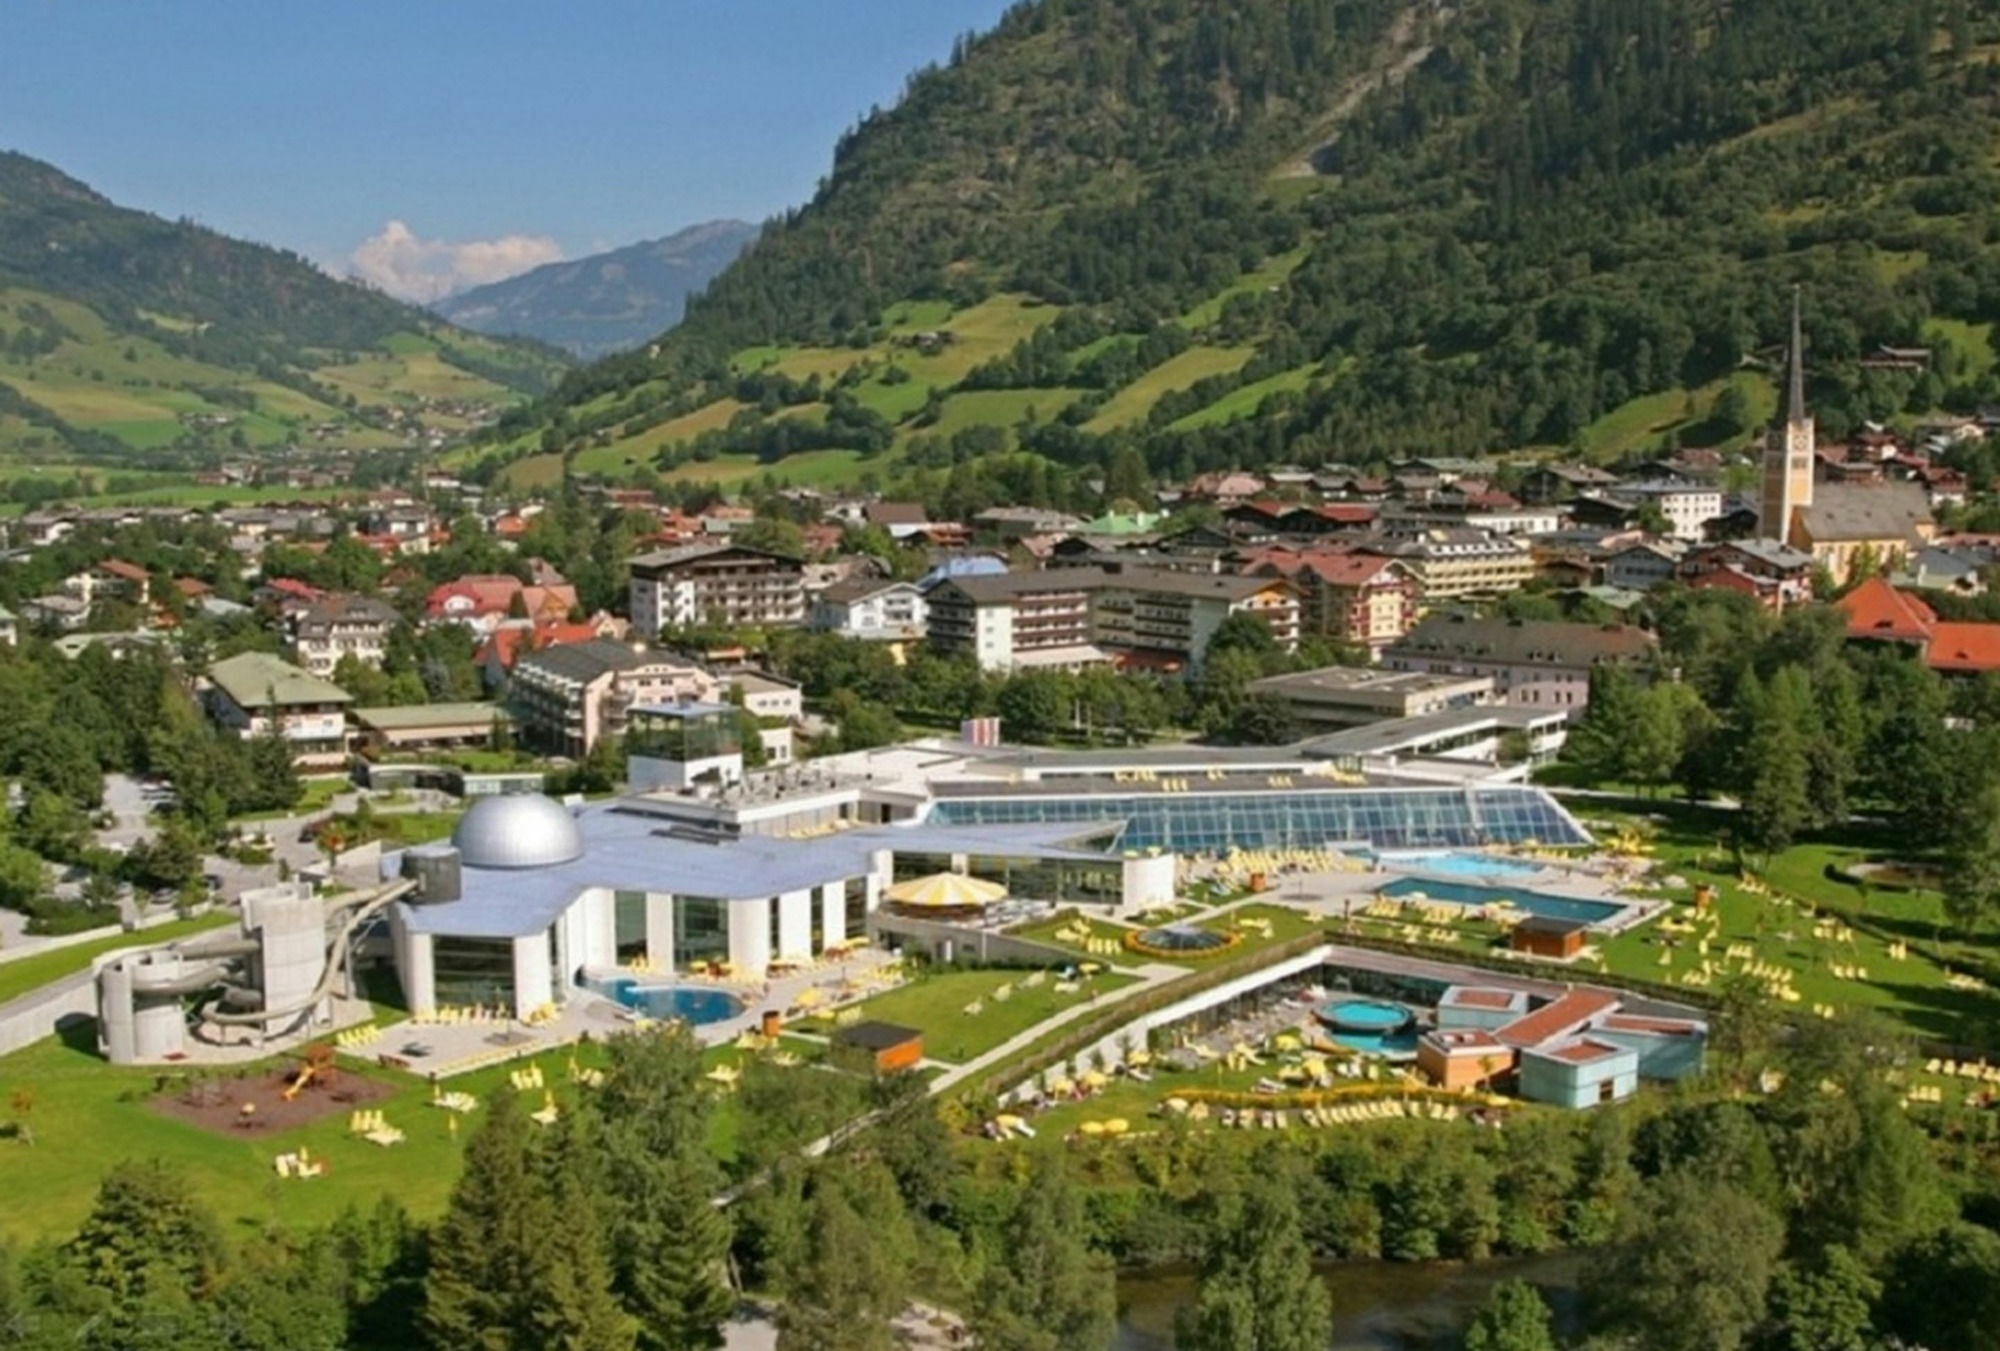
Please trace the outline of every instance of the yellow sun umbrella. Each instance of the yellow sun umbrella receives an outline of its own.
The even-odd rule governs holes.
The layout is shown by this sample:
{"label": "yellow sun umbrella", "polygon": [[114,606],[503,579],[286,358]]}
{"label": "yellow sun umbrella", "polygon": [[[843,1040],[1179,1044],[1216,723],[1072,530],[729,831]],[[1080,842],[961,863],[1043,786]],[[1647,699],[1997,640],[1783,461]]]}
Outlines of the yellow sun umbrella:
{"label": "yellow sun umbrella", "polygon": [[733,1084],[740,1078],[740,1073],[735,1067],[725,1064],[718,1064],[709,1071],[706,1077],[711,1080],[726,1085]]}
{"label": "yellow sun umbrella", "polygon": [[1007,889],[999,884],[953,872],[944,872],[900,882],[887,889],[886,898],[895,903],[919,908],[958,909],[985,907],[1007,896]]}
{"label": "yellow sun umbrella", "polygon": [[1133,1066],[1143,1067],[1151,1064],[1153,1059],[1152,1053],[1144,1049],[1136,1049],[1126,1056],[1126,1063]]}
{"label": "yellow sun umbrella", "polygon": [[801,990],[793,1000],[794,1007],[807,1008],[815,1007],[823,1001],[824,995],[819,987],[813,986]]}
{"label": "yellow sun umbrella", "polygon": [[1104,1088],[1108,1082],[1107,1076],[1103,1073],[1093,1069],[1084,1073],[1081,1077],[1081,1083],[1085,1088],[1094,1090]]}

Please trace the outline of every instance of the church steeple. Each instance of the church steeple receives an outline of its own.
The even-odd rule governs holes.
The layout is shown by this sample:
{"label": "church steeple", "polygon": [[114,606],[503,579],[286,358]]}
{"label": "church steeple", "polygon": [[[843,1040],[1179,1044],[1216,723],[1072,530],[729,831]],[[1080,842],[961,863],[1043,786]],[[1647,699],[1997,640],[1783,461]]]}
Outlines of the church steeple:
{"label": "church steeple", "polygon": [[1788,357],[1789,373],[1789,390],[1787,406],[1787,422],[1797,425],[1807,418],[1805,395],[1801,302],[1802,287],[1795,285],[1794,289]]}
{"label": "church steeple", "polygon": [[1791,544],[1799,509],[1813,505],[1816,450],[1815,429],[1805,401],[1801,288],[1794,288],[1789,347],[1787,354],[1787,393],[1784,421],[1769,428],[1763,458],[1758,529],[1766,537]]}

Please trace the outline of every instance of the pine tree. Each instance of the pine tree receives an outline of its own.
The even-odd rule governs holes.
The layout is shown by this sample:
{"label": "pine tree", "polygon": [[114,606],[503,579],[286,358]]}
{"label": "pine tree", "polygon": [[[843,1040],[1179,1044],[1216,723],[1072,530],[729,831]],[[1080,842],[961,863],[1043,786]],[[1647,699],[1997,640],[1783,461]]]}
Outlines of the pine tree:
{"label": "pine tree", "polygon": [[639,1168],[621,1172],[626,1189],[615,1194],[613,1231],[616,1235],[615,1288],[625,1307],[639,1322],[639,1345],[647,1351],[698,1351],[723,1345],[721,1326],[734,1304],[725,1265],[731,1234],[727,1215],[713,1204],[715,1185],[711,1172],[683,1159],[651,1157]]}
{"label": "pine tree", "polygon": [[1234,1214],[1218,1225],[1205,1259],[1196,1304],[1181,1318],[1178,1339],[1185,1351],[1323,1351],[1331,1336],[1331,1307],[1327,1290],[1314,1270],[1292,1184],[1280,1174],[1263,1169],[1250,1181]]}
{"label": "pine tree", "polygon": [[823,1167],[815,1178],[803,1257],[784,1277],[784,1302],[778,1311],[778,1351],[889,1351],[895,1344],[891,1322],[906,1306],[908,1266],[915,1246],[892,1179],[873,1162],[854,1167],[845,1159],[839,1167]]}
{"label": "pine tree", "polygon": [[1749,843],[1768,854],[1784,850],[1807,823],[1811,812],[1808,756],[1799,728],[1804,714],[1792,699],[1792,682],[1774,679],[1769,687],[1758,686],[1754,675],[1746,675],[1738,706],[1744,718],[1740,736],[1742,813]]}
{"label": "pine tree", "polygon": [[1109,1258],[1088,1248],[1082,1194],[1064,1174],[1061,1155],[1042,1154],[1001,1234],[1000,1250],[992,1254],[976,1293],[971,1324],[980,1346],[991,1351],[1057,1351],[1105,1346],[1113,1334],[1116,1316],[1115,1285]]}
{"label": "pine tree", "polygon": [[631,1351],[636,1330],[611,1293],[611,1271],[594,1187],[585,1169],[590,1144],[568,1129],[548,1150],[538,1149],[513,1094],[495,1095],[486,1120],[467,1146],[464,1169],[447,1214],[434,1231],[421,1324],[438,1351],[535,1351],[556,1346],[571,1351]]}
{"label": "pine tree", "polygon": [[1557,1344],[1551,1331],[1549,1309],[1535,1289],[1525,1281],[1513,1280],[1499,1283],[1477,1314],[1465,1337],[1465,1351],[1557,1351]]}

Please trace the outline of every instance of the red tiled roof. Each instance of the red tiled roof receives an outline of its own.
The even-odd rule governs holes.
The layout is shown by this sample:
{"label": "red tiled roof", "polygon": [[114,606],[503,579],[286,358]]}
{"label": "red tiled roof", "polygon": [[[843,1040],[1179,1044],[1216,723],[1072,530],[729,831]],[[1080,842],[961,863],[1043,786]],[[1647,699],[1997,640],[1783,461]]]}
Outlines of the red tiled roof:
{"label": "red tiled roof", "polygon": [[1322,517],[1342,524],[1367,524],[1377,519],[1379,512],[1375,506],[1362,503],[1335,502],[1322,504],[1314,510]]}
{"label": "red tiled roof", "polygon": [[491,658],[497,660],[502,669],[511,670],[522,653],[552,646],[589,641],[600,636],[596,625],[586,622],[542,622],[531,626],[520,626],[498,629],[485,640],[475,654],[475,662],[483,665]]}
{"label": "red tiled roof", "polygon": [[1921,600],[1897,590],[1878,575],[1864,581],[1836,603],[1847,619],[1847,631],[1850,638],[1882,638],[1921,643],[1937,625],[1936,613]]}
{"label": "red tiled roof", "polygon": [[1589,1040],[1579,1040],[1567,1045],[1545,1052],[1552,1057],[1576,1064],[1587,1064],[1619,1053],[1623,1048],[1605,1043]]}
{"label": "red tiled roof", "polygon": [[145,569],[122,559],[111,558],[105,560],[97,565],[97,570],[132,582],[145,582],[150,576]]}
{"label": "red tiled roof", "polygon": [[1618,1000],[1608,992],[1588,989],[1571,989],[1548,1004],[1498,1029],[1495,1034],[1504,1042],[1517,1047],[1534,1047],[1580,1027],[1591,1018],[1617,1006]]}
{"label": "red tiled roof", "polygon": [[1474,988],[1470,989],[1456,989],[1448,993],[1449,1003],[1455,1007],[1501,1009],[1513,1008],[1518,996],[1510,991]]}
{"label": "red tiled roof", "polygon": [[309,602],[320,598],[327,593],[322,590],[298,579],[286,577],[277,577],[265,583],[267,589],[278,594]]}
{"label": "red tiled roof", "polygon": [[175,578],[174,586],[182,596],[191,599],[211,594],[214,588],[197,578],[187,577]]}
{"label": "red tiled roof", "polygon": [[1650,1017],[1619,1013],[1606,1016],[1597,1022],[1596,1027],[1606,1031],[1619,1031],[1674,1036],[1695,1036],[1701,1032],[1700,1024],[1685,1020]]}
{"label": "red tiled roof", "polygon": [[2000,669],[2000,623],[1940,622],[1932,627],[1926,649],[1926,661],[1935,671],[1966,673]]}

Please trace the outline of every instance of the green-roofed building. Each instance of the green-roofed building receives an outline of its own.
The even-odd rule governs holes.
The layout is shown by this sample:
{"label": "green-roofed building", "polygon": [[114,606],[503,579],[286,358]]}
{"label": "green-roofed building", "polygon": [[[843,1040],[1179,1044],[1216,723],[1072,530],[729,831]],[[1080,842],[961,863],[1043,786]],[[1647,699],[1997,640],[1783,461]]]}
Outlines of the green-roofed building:
{"label": "green-roofed building", "polygon": [[416,752],[488,746],[497,725],[508,723],[507,713],[495,704],[484,702],[461,702],[357,709],[351,713],[361,747],[385,753]]}
{"label": "green-roofed building", "polygon": [[346,710],[352,699],[341,687],[274,656],[256,652],[240,654],[214,663],[208,672],[207,704],[215,720],[246,738],[274,733],[292,744],[296,763],[309,768],[337,767],[346,761]]}

